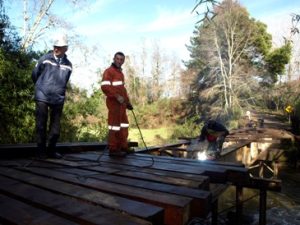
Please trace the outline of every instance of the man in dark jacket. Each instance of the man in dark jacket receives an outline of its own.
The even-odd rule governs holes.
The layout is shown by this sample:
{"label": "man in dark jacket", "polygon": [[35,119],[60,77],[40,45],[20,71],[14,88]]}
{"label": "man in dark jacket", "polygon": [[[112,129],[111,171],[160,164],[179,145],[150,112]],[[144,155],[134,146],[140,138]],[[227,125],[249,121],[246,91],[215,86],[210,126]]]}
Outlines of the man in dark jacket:
{"label": "man in dark jacket", "polygon": [[[56,144],[60,135],[60,121],[64,105],[66,88],[72,71],[72,64],[67,58],[66,52],[68,49],[68,42],[66,36],[62,35],[57,37],[53,45],[53,50],[41,57],[35,67],[32,73],[32,79],[35,85],[35,94],[34,98],[36,102],[36,135],[38,150],[38,157],[44,157],[46,156],[54,158],[61,158],[61,155],[55,150]],[[48,149],[46,149],[47,135],[47,128],[48,114],[50,114],[49,132],[48,139]]]}
{"label": "man in dark jacket", "polygon": [[208,150],[211,151],[216,151],[220,152],[222,150],[222,146],[226,136],[230,133],[229,132],[224,125],[221,124],[214,120],[208,120],[204,125],[201,130],[201,133],[199,137],[199,141],[202,141],[207,140],[209,144],[208,146]]}

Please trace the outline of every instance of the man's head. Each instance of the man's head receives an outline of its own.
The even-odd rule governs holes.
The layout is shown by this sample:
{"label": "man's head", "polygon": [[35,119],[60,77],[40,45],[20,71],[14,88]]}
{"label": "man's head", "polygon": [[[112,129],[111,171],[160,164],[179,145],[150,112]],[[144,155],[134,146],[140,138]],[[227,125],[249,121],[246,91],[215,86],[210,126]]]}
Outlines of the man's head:
{"label": "man's head", "polygon": [[216,122],[216,121],[212,119],[208,119],[210,120],[207,120],[205,124],[208,129],[211,129],[215,126]]}
{"label": "man's head", "polygon": [[58,57],[63,57],[68,49],[68,43],[67,36],[65,35],[57,35],[55,39],[53,45],[53,51],[55,56]]}
{"label": "man's head", "polygon": [[121,68],[121,67],[123,64],[125,60],[125,56],[123,52],[118,52],[116,53],[115,54],[113,60],[114,65],[119,68]]}

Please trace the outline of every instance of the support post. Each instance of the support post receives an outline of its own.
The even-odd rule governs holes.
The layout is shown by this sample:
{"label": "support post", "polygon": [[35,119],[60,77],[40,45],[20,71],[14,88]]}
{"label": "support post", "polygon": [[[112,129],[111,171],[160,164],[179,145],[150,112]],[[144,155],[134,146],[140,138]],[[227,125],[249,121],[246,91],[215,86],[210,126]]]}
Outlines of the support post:
{"label": "support post", "polygon": [[218,199],[216,199],[216,200],[212,202],[212,219],[211,224],[214,225],[218,225]]}
{"label": "support post", "polygon": [[273,178],[276,178],[277,180],[278,174],[278,163],[279,165],[278,161],[275,161],[274,163],[274,167]]}
{"label": "support post", "polygon": [[243,211],[243,187],[239,185],[237,185],[236,188],[236,224],[238,225],[242,225]]}
{"label": "support post", "polygon": [[267,191],[264,189],[260,189],[260,193],[259,206],[259,225],[266,225],[266,207]]}
{"label": "support post", "polygon": [[259,177],[262,178],[263,178],[264,170],[263,172],[264,168],[264,162],[263,161],[259,161]]}

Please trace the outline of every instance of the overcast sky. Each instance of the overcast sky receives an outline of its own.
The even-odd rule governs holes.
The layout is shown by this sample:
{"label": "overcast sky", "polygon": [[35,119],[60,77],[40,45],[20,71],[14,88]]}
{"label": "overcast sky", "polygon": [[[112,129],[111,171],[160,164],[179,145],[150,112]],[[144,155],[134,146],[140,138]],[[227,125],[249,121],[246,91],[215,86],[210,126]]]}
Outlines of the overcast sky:
{"label": "overcast sky", "polygon": [[[69,4],[57,0],[53,7],[52,11],[64,18],[72,23],[77,33],[84,36],[84,42],[88,45],[97,45],[102,55],[111,55],[117,51],[123,51],[127,54],[136,52],[142,41],[142,39],[146,39],[149,43],[154,40],[159,42],[164,50],[175,55],[180,59],[187,60],[190,54],[184,45],[188,44],[193,32],[195,25],[199,18],[196,14],[191,12],[197,0],[86,0],[87,4],[75,13]],[[269,32],[271,32],[274,38],[274,42],[278,45],[283,41],[282,36],[286,35],[291,18],[291,13],[296,13],[300,14],[300,1],[292,0],[240,0],[240,3],[249,10],[250,16],[267,24]],[[20,25],[23,1],[19,0],[15,0],[8,5],[7,12],[13,25]],[[82,83],[82,79],[74,77],[73,79],[75,83]],[[89,79],[90,82],[94,82],[95,76]]]}

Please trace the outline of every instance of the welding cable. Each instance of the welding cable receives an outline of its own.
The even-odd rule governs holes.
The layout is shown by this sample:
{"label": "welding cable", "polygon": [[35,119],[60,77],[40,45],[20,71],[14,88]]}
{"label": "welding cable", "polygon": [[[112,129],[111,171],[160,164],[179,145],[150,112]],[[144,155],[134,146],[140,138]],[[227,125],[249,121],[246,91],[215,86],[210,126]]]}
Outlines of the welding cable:
{"label": "welding cable", "polygon": [[108,151],[108,143],[105,147],[105,149],[100,153],[99,154],[98,159],[97,157],[96,162],[99,162],[97,163],[101,164],[100,161],[100,160],[104,154],[107,149]]}
{"label": "welding cable", "polygon": [[[133,109],[132,111],[131,109],[135,122],[135,123],[139,131],[140,135],[140,136],[145,147],[148,152],[148,148],[144,140],[142,133],[138,124],[138,122],[136,116]],[[152,167],[154,163],[154,159],[155,158],[151,157],[152,163],[150,165],[144,166],[142,167]]]}

